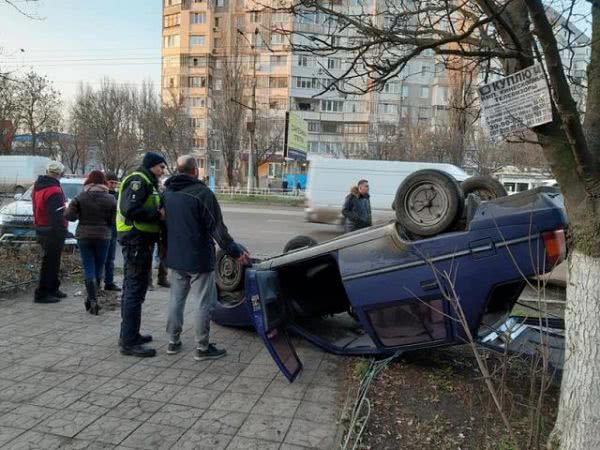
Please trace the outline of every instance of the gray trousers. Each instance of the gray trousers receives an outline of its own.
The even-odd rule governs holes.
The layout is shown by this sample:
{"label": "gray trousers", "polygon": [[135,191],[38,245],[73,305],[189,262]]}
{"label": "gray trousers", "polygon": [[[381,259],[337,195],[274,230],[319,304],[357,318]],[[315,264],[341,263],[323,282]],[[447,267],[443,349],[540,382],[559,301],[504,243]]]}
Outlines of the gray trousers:
{"label": "gray trousers", "polygon": [[195,333],[197,348],[204,351],[208,350],[211,314],[217,300],[217,292],[214,272],[196,274],[173,270],[171,280],[169,312],[166,330],[172,343],[179,342],[184,320],[184,311],[187,298],[191,291],[191,299],[194,309]]}

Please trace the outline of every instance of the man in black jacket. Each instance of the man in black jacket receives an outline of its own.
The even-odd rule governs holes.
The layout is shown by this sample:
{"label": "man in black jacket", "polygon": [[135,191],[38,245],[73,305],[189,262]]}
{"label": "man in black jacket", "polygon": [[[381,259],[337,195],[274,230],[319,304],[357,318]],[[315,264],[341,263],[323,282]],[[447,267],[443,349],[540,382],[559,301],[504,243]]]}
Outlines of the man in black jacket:
{"label": "man in black jacket", "polygon": [[122,318],[119,345],[122,354],[143,357],[154,357],[157,351],[143,345],[152,341],[152,336],[140,334],[142,306],[147,291],[149,279],[148,275],[152,266],[152,254],[155,243],[159,240],[160,230],[160,222],[164,213],[161,207],[158,189],[158,181],[166,169],[166,163],[162,156],[153,152],[147,152],[144,157],[141,166],[122,180],[119,194],[116,223],[119,243],[121,243],[124,261],[124,278],[121,311]]}
{"label": "man in black jacket", "polygon": [[32,206],[37,239],[41,245],[43,253],[38,287],[35,292],[34,303],[55,303],[68,295],[59,290],[60,282],[59,276],[61,257],[67,232],[67,222],[64,217],[65,197],[60,184],[60,179],[64,172],[64,167],[60,162],[50,161],[47,166],[46,175],[39,176],[34,185],[32,196]]}
{"label": "man in black jacket", "polygon": [[218,348],[209,342],[211,312],[217,300],[214,268],[216,259],[214,241],[226,252],[243,264],[247,264],[249,255],[233,240],[223,222],[221,211],[215,195],[205,184],[198,179],[198,166],[194,157],[186,155],[180,157],[177,161],[178,174],[167,180],[163,200],[166,217],[167,243],[167,266],[172,269],[171,284],[171,291],[167,329],[170,341],[167,350],[167,354],[177,354],[181,349],[181,336],[185,304],[188,293],[192,292],[193,301],[198,303],[195,318],[195,334],[197,345],[194,358],[197,360],[214,359],[224,356],[227,351]]}
{"label": "man in black jacket", "polygon": [[363,179],[359,181],[357,186],[352,187],[350,194],[346,197],[342,211],[342,213],[345,219],[344,228],[346,232],[351,232],[363,228],[370,227],[372,224],[372,220],[369,190],[369,185],[367,180]]}

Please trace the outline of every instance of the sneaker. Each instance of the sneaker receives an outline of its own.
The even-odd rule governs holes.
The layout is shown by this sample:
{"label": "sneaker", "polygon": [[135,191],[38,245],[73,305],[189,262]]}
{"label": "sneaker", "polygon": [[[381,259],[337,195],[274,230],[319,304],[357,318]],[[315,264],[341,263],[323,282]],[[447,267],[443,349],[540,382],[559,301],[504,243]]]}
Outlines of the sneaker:
{"label": "sneaker", "polygon": [[183,342],[179,341],[176,343],[169,342],[166,353],[169,355],[173,355],[179,353],[182,347],[182,343]]}
{"label": "sneaker", "polygon": [[214,344],[210,343],[207,350],[196,349],[194,357],[195,360],[199,361],[213,359],[217,359],[222,357],[226,355],[226,350],[217,348]]}
{"label": "sneaker", "polygon": [[[149,343],[153,341],[153,336],[148,334],[146,335],[139,334],[136,343],[136,345],[141,345]],[[117,345],[122,346],[122,340],[120,337]]]}
{"label": "sneaker", "polygon": [[67,294],[60,290],[57,290],[51,294],[52,296],[60,299],[67,298],[68,296]]}
{"label": "sneaker", "polygon": [[46,304],[57,303],[61,301],[61,299],[52,295],[45,295],[47,296],[36,298],[34,298],[34,303]]}
{"label": "sneaker", "polygon": [[104,290],[107,291],[113,291],[117,292],[121,291],[121,288],[117,285],[113,283],[108,283],[110,284],[105,284]]}

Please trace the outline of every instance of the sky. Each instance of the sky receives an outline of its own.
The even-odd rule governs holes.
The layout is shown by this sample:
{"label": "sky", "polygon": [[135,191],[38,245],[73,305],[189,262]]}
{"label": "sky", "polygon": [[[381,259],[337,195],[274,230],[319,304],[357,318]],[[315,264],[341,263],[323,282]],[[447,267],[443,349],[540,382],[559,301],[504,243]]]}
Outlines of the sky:
{"label": "sky", "polygon": [[97,86],[103,77],[109,77],[119,83],[141,84],[144,79],[151,79],[157,88],[160,82],[160,67],[162,4],[161,0],[41,0],[34,6],[22,0],[14,0],[15,4],[35,16],[33,20],[22,15],[0,0],[0,65],[3,69],[16,70],[23,73],[33,68],[37,73],[46,74],[61,92],[66,104],[72,100],[81,81]]}

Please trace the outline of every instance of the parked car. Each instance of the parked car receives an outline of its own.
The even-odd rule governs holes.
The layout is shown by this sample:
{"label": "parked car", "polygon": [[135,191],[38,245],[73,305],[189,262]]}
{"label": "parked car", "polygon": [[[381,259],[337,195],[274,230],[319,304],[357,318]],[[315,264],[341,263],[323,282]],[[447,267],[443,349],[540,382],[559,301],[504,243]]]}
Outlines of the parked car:
{"label": "parked car", "polygon": [[[382,355],[431,347],[463,344],[467,338],[466,329],[475,337],[487,335],[507,320],[525,285],[525,278],[548,272],[565,258],[567,250],[565,234],[567,220],[561,195],[555,189],[544,187],[510,196],[481,202],[474,194],[469,195],[464,214],[462,192],[457,190],[458,199],[450,198],[455,186],[444,178],[436,179],[415,174],[414,178],[399,187],[395,201],[396,212],[406,208],[397,219],[386,224],[364,229],[318,244],[309,238],[299,237],[287,246],[288,252],[272,258],[254,261],[251,267],[243,268],[221,251],[216,262],[220,298],[212,316],[216,323],[229,326],[253,326],[283,374],[292,382],[303,367],[288,334],[293,333],[330,352],[343,355]],[[422,218],[425,232],[441,220],[449,227],[441,234],[412,238],[405,234],[407,220],[415,227]],[[464,313],[467,328],[460,325],[457,304]],[[448,204],[457,201],[459,206],[449,208]]]}
{"label": "parked car", "polygon": [[0,157],[0,192],[5,192],[17,194],[23,194],[32,185],[39,175],[44,174],[48,163],[50,159],[46,157],[38,156],[14,156],[4,155]]}
{"label": "parked car", "polygon": [[[15,201],[0,208],[0,242],[5,241],[23,241],[35,239],[35,233],[33,221],[33,214],[31,194],[33,190],[33,185],[24,194],[15,196]],[[83,190],[84,178],[77,177],[61,179],[61,185],[68,202]],[[68,222],[68,231],[72,236],[64,242],[68,245],[75,245],[76,241],[73,237],[77,226],[77,222]]]}
{"label": "parked car", "polygon": [[351,186],[356,185],[360,179],[367,179],[370,185],[371,205],[374,222],[386,221],[394,217],[392,205],[398,185],[410,174],[423,169],[434,169],[443,171],[451,175],[458,181],[463,181],[469,177],[462,169],[450,164],[395,161],[354,160],[346,159],[321,158],[310,159],[305,194],[305,219],[310,222],[338,224],[342,221],[341,212],[345,197],[349,194]]}

